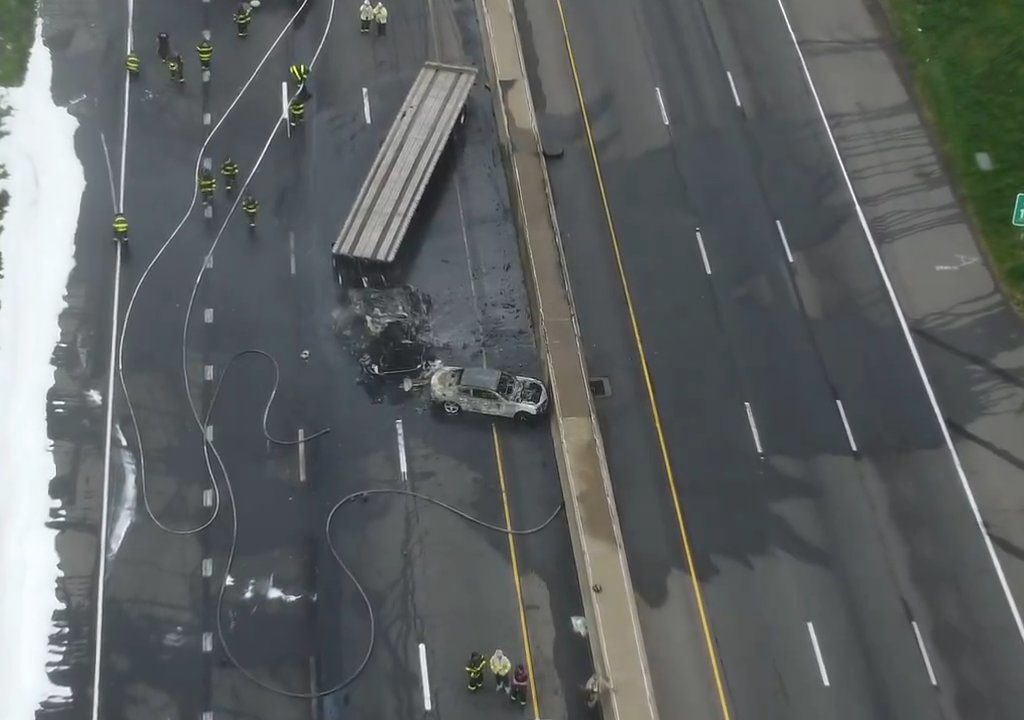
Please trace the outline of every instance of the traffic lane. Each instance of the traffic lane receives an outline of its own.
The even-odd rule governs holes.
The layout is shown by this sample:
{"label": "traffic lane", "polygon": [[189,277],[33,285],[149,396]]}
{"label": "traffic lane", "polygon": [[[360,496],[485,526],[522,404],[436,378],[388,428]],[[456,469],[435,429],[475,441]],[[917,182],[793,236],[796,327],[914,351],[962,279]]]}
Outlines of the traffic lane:
{"label": "traffic lane", "polygon": [[[650,416],[644,383],[632,344],[625,340],[632,332],[620,289],[618,272],[608,244],[607,228],[600,213],[593,212],[600,200],[578,110],[557,13],[546,4],[528,4],[516,10],[532,92],[546,149],[565,152],[548,167],[590,374],[610,379],[611,395],[596,402],[630,568],[658,706],[705,718],[721,715],[690,580],[683,566],[679,530],[667,491],[658,440]],[[606,112],[610,100],[606,96],[587,106],[596,116]],[[599,133],[599,138],[618,133],[610,130]]]}
{"label": "traffic lane", "polygon": [[[917,422],[908,422],[909,427],[904,426],[901,439],[905,442],[912,442],[914,438],[919,437],[923,434],[928,433],[930,427],[926,420],[928,413],[927,405],[909,403],[910,408],[900,420],[908,416],[917,416]],[[842,358],[845,366],[849,366],[851,354],[849,350],[848,338],[856,335],[848,326],[843,328],[841,333],[843,338],[841,343],[836,336],[836,344],[832,346],[823,346],[823,353],[827,367],[832,358]],[[884,361],[895,356],[899,353],[903,368],[907,367],[909,359],[907,355],[905,346],[901,347],[901,339],[897,334],[886,339],[890,340],[887,345],[882,343],[873,344],[877,355]],[[863,393],[862,386],[851,388],[848,383],[844,384],[841,377],[837,384],[839,396],[843,397],[850,393],[857,393],[853,396],[860,401],[874,396],[870,393]],[[900,382],[900,373],[891,373],[887,379],[896,387],[914,387],[912,383]],[[899,402],[899,396],[894,392],[886,393],[882,395],[888,402]],[[852,263],[847,262],[840,265],[836,262],[834,267],[841,267],[847,272],[850,268]],[[862,243],[856,246],[863,254],[868,254]],[[876,281],[876,292],[881,296],[881,283]],[[871,337],[868,332],[857,333],[862,337]],[[884,352],[877,352],[883,348],[892,351],[888,355]],[[887,442],[886,447],[891,447],[891,438],[886,438]],[[970,529],[972,525],[968,522],[964,527]],[[863,257],[866,264],[870,262],[869,258]],[[855,424],[853,433],[857,436],[857,429]],[[830,287],[834,288],[840,283],[833,283]],[[878,427],[881,423],[875,422],[873,426]],[[868,276],[869,272],[865,272],[861,277]],[[809,203],[803,202],[801,206],[805,206]],[[906,373],[903,377],[909,380]],[[768,183],[774,179],[769,177]],[[876,363],[879,357],[874,357]],[[861,279],[857,277],[854,282]],[[776,142],[775,147],[780,147]],[[886,429],[883,425],[882,432]],[[920,388],[919,382],[916,387]],[[869,370],[875,366],[871,365]]]}
{"label": "traffic lane", "polygon": [[[551,524],[538,533],[515,537],[515,543],[530,641],[534,677],[541,716],[572,719],[589,717],[581,690],[594,669],[588,641],[574,631],[573,618],[584,616],[577,572],[564,508]],[[516,528],[535,527],[563,502],[550,431],[545,422],[523,428],[500,422],[496,427],[508,493],[512,526]]]}
{"label": "traffic lane", "polygon": [[[939,430],[868,247],[814,109],[813,101],[805,86],[801,117],[796,118],[794,130],[774,133],[760,145],[768,160],[761,167],[783,167],[809,126],[816,126],[815,155],[804,154],[810,177],[818,179],[813,189],[805,182],[789,186],[806,194],[791,196],[790,206],[821,208],[809,238],[798,227],[794,244],[814,247],[807,253],[812,273],[822,278],[808,284],[816,313],[823,320],[815,325],[827,363],[839,386],[869,387],[871,392],[858,392],[850,414],[852,429],[867,454],[876,453],[887,460],[894,451],[909,449],[908,455],[918,458],[915,475],[935,478],[927,500],[938,500],[936,493],[944,494],[932,517],[946,517],[946,524],[933,530],[936,540],[944,544],[955,534],[959,538],[943,552],[941,567],[920,553],[920,537],[909,543],[916,550],[909,562],[922,583],[919,591],[924,599],[935,597],[934,587],[959,587],[974,599],[961,595],[955,599],[965,610],[959,618],[942,623],[935,629],[940,650],[956,647],[954,658],[963,657],[963,632],[976,638],[970,645],[976,663],[989,663],[1000,669],[1015,665],[1021,650],[1019,642],[1007,641],[1015,636],[1012,620],[967,504],[951,458],[943,449]],[[994,707],[1011,707],[1016,696],[1016,687],[1005,674],[983,688],[972,671],[963,671],[955,694],[960,712],[970,716],[991,701]],[[768,76],[768,87],[781,93],[803,80],[794,58],[787,64],[770,65],[778,71]],[[773,19],[765,17],[759,27],[774,34],[776,46],[793,49],[780,13]],[[907,478],[889,477],[888,483],[895,513],[915,515],[919,506],[902,508],[896,488],[907,483]],[[859,355],[852,352],[846,337],[866,338]],[[974,576],[973,568],[987,568],[990,576],[979,583]],[[979,626],[991,627],[993,617],[1001,619],[1002,631],[987,632]],[[965,585],[942,574],[967,573]],[[765,67],[766,56],[756,56],[750,61]],[[905,464],[886,462],[881,467],[898,467],[905,473]]]}
{"label": "traffic lane", "polygon": [[[638,173],[634,172],[630,174],[632,175],[630,176],[636,176],[637,174]],[[835,439],[842,439],[842,435],[841,434]],[[686,283],[682,283],[683,286],[687,285]],[[663,183],[654,183],[657,184],[665,184]],[[607,173],[607,166],[606,168],[606,175]],[[657,235],[655,234],[648,234],[651,235]],[[836,445],[836,442],[832,443]]]}

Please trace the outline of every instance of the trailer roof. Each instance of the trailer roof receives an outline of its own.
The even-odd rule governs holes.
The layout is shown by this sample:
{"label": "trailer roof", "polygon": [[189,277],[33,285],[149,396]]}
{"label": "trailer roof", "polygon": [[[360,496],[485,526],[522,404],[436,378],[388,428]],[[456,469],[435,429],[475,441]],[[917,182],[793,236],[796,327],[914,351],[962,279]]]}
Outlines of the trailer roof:
{"label": "trailer roof", "polygon": [[401,106],[337,239],[332,248],[333,254],[377,262],[391,262],[396,256],[412,217],[449,136],[462,110],[477,73],[476,68],[428,62],[420,71]]}

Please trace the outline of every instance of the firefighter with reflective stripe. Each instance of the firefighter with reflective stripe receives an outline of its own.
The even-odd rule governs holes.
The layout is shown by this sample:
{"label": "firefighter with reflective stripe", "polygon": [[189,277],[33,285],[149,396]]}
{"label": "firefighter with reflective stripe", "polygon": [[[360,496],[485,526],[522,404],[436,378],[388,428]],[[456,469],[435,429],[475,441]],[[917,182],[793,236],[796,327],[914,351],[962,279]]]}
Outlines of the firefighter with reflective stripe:
{"label": "firefighter with reflective stripe", "polygon": [[226,192],[230,193],[233,191],[234,183],[239,171],[237,164],[228,156],[221,165],[220,172],[224,179]]}
{"label": "firefighter with reflective stripe", "polygon": [[473,651],[465,668],[468,675],[468,689],[475,692],[483,686],[483,675],[486,665],[486,661],[479,652]]}
{"label": "firefighter with reflective stripe", "polygon": [[295,127],[304,121],[305,104],[301,97],[297,97],[290,102],[289,109],[290,123],[292,127]]}
{"label": "firefighter with reflective stripe", "polygon": [[290,70],[290,74],[297,87],[304,85],[309,76],[309,69],[307,65],[299,63],[291,65]]}
{"label": "firefighter with reflective stripe", "polygon": [[528,673],[522,664],[518,664],[512,677],[510,699],[514,702],[518,701],[520,705],[526,707],[527,701]]}
{"label": "firefighter with reflective stripe", "polygon": [[207,70],[211,69],[210,68],[214,47],[210,42],[204,38],[196,47],[197,52],[199,57],[199,61],[202,69]]}
{"label": "firefighter with reflective stripe", "polygon": [[248,31],[252,16],[250,7],[243,2],[235,12],[233,18],[236,25],[237,33],[238,37],[244,38],[248,36]]}
{"label": "firefighter with reflective stripe", "polygon": [[216,185],[215,178],[211,175],[209,171],[204,169],[199,178],[199,190],[202,195],[204,204],[208,204],[212,202]]}
{"label": "firefighter with reflective stripe", "polygon": [[386,6],[379,0],[373,10],[374,14],[374,18],[377,24],[378,35],[382,36],[386,34],[386,28],[388,20],[388,12]]}
{"label": "firefighter with reflective stripe", "polygon": [[128,230],[128,223],[124,214],[120,213],[116,213],[114,216],[112,226],[113,230],[114,240],[118,242],[123,242],[127,240]]}
{"label": "firefighter with reflective stripe", "polygon": [[370,25],[375,16],[374,9],[370,4],[369,0],[363,0],[363,1],[359,8],[360,30],[361,33],[369,33]]}
{"label": "firefighter with reflective stripe", "polygon": [[259,207],[259,203],[251,194],[247,194],[243,200],[242,207],[248,219],[248,224],[250,228],[255,228],[256,224],[256,217]]}
{"label": "firefighter with reflective stripe", "polygon": [[171,48],[169,42],[169,35],[165,32],[159,32],[157,37],[158,41],[158,54],[162,62],[166,64],[170,58],[171,52]]}
{"label": "firefighter with reflective stripe", "polygon": [[167,65],[170,75],[172,81],[176,80],[179,83],[185,83],[184,77],[183,62],[180,54],[177,54],[167,60]]}
{"label": "firefighter with reflective stripe", "polygon": [[125,61],[126,68],[130,75],[133,78],[138,76],[141,68],[141,62],[139,56],[134,52],[129,52],[126,57],[126,63]]}

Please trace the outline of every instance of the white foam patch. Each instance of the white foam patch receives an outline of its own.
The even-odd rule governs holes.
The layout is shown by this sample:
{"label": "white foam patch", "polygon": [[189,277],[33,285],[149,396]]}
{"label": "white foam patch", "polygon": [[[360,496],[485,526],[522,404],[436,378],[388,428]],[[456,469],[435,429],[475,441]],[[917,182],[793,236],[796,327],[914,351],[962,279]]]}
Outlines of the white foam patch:
{"label": "white foam patch", "polygon": [[0,478],[5,492],[0,508],[0,637],[5,645],[0,655],[0,689],[5,717],[31,718],[44,699],[67,696],[66,691],[52,684],[46,673],[53,613],[59,606],[55,593],[55,581],[59,574],[54,531],[45,526],[53,503],[49,495],[49,483],[56,471],[46,423],[46,396],[55,379],[50,357],[59,339],[58,316],[65,307],[65,286],[73,264],[74,239],[85,180],[73,146],[77,122],[66,110],[55,105],[51,96],[52,62],[37,27],[24,85],[0,91],[0,101],[12,111],[3,122],[4,137],[0,138],[0,162],[10,175],[0,182],[10,197],[0,236],[4,278],[0,279],[0,375],[5,384],[0,396]]}

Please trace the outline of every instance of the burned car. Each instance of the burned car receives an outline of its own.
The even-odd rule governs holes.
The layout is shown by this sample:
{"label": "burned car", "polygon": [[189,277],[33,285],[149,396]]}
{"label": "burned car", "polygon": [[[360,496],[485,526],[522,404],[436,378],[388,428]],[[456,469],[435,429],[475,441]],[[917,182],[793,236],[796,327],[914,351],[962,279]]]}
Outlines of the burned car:
{"label": "burned car", "polygon": [[543,414],[548,407],[548,394],[543,383],[535,379],[519,376],[489,368],[465,368],[448,366],[438,369],[431,378],[430,385],[431,400],[449,415],[456,415],[464,411],[513,418],[523,422]]}

